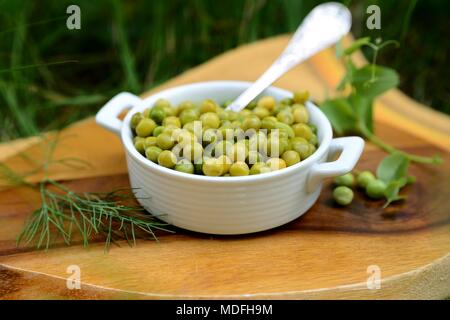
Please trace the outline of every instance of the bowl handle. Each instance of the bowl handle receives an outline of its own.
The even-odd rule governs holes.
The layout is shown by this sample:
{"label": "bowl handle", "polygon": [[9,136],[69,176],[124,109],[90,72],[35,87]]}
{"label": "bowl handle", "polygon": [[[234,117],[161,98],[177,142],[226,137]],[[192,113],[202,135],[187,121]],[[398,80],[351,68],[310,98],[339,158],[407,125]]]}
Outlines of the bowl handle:
{"label": "bowl handle", "polygon": [[327,162],[313,165],[310,171],[307,181],[307,185],[306,187],[308,192],[312,192],[316,190],[319,184],[326,178],[342,175],[349,172],[353,169],[360,157],[364,148],[364,140],[359,137],[344,137],[333,139],[331,142],[329,152],[329,158],[334,156],[337,152],[341,152],[341,153],[338,159],[332,162]]}
{"label": "bowl handle", "polygon": [[126,109],[134,106],[142,101],[139,97],[130,93],[126,92],[122,92],[115,96],[110,100],[100,109],[96,115],[96,122],[103,127],[108,130],[118,135],[120,135],[122,124],[122,120],[117,118],[120,114],[120,113]]}

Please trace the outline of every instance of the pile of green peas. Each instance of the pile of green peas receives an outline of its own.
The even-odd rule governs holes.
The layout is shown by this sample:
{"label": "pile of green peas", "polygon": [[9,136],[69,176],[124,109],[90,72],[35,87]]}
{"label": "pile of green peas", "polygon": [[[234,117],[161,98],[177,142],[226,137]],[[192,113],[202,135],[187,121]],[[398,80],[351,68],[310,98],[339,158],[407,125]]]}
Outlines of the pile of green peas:
{"label": "pile of green peas", "polygon": [[352,189],[355,185],[366,193],[367,196],[373,199],[380,199],[384,197],[385,191],[387,186],[384,182],[376,178],[372,172],[368,171],[363,171],[358,173],[356,179],[352,173],[348,173],[341,176],[335,178],[334,182],[337,187],[333,191],[333,197],[336,202],[337,203],[344,206],[348,205],[352,202],[354,195]]}
{"label": "pile of green peas", "polygon": [[265,96],[251,103],[244,109],[238,113],[226,109],[230,102],[226,102],[220,105],[213,100],[207,99],[198,104],[189,101],[185,101],[175,106],[165,99],[160,99],[150,108],[132,115],[130,124],[134,137],[134,145],[137,151],[150,160],[162,166],[184,173],[211,176],[242,176],[266,173],[291,166],[307,158],[314,153],[318,145],[317,130],[315,126],[309,123],[309,114],[304,104],[309,96],[308,92],[297,92],[290,98],[277,101],[272,96]]}

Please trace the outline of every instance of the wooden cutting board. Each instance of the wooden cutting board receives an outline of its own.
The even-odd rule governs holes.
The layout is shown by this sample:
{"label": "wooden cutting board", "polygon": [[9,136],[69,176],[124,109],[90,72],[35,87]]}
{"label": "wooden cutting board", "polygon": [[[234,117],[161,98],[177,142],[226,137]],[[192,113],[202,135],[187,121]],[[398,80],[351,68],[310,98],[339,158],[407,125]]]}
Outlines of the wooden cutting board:
{"label": "wooden cutting board", "polygon": [[[440,153],[446,161],[440,166],[411,166],[410,173],[417,176],[417,183],[407,187],[401,192],[409,198],[382,211],[380,201],[369,200],[361,193],[357,193],[355,201],[347,208],[336,207],[331,199],[331,183],[327,181],[317,203],[302,217],[280,228],[247,236],[218,236],[198,234],[174,228],[175,234],[158,233],[160,242],[140,240],[133,249],[122,243],[105,254],[103,243],[98,242],[85,249],[78,243],[68,248],[59,241],[47,252],[34,250],[30,247],[16,247],[15,240],[29,214],[39,205],[39,197],[24,188],[3,188],[0,192],[0,298],[7,299],[79,299],[134,298],[138,299],[185,298],[254,298],[258,299],[361,298],[445,298],[450,296],[450,139],[448,118],[423,108],[397,91],[391,91],[377,102],[377,131],[381,137],[408,151],[426,155]],[[108,191],[117,187],[128,187],[128,178],[119,139],[96,126],[91,118],[62,131],[62,143],[56,148],[55,157],[73,156],[89,161],[94,166],[83,170],[70,170],[56,166],[51,169],[51,176],[77,191]],[[279,37],[239,48],[188,72],[168,83],[164,87],[201,80],[226,79],[253,80],[282,49],[288,38]],[[325,51],[287,75],[276,84],[289,89],[301,87],[310,89],[314,96],[321,100],[339,79],[342,68],[330,51]],[[42,143],[38,138],[0,145],[0,159],[17,170],[26,168],[29,163],[20,153],[25,153],[35,159],[43,158]],[[374,170],[384,154],[369,143],[357,168]],[[66,285],[67,267],[78,265],[81,271],[81,289],[69,290]],[[367,280],[373,278],[372,270],[379,271],[382,286],[378,289],[368,289]],[[37,174],[29,179],[37,182],[41,177]],[[251,67],[247,67],[249,57],[254,57]]]}

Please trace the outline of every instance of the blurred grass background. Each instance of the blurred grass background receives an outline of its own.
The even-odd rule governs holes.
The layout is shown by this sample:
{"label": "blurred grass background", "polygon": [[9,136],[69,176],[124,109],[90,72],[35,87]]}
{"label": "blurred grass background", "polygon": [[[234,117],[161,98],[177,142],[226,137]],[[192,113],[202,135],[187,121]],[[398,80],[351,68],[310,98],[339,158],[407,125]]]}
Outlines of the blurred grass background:
{"label": "blurred grass background", "polygon": [[[4,141],[62,127],[70,123],[95,113],[98,108],[113,95],[124,90],[139,93],[160,83],[231,48],[266,37],[293,31],[311,8],[323,1],[311,0],[238,0],[216,1],[212,0],[132,1],[54,1],[0,0],[0,140]],[[450,6],[449,1],[393,1],[389,0],[367,1],[342,1],[350,6],[354,19],[352,31],[356,37],[367,36],[399,40],[400,49],[390,48],[383,50],[378,63],[397,69],[401,76],[401,89],[410,96],[435,109],[450,114],[448,67],[446,61],[449,43],[450,21],[447,16]],[[382,31],[367,30],[365,26],[366,7],[371,4],[380,5],[382,14]],[[66,26],[66,7],[75,3],[81,7],[82,30],[68,30]],[[369,59],[371,53],[365,52]]]}

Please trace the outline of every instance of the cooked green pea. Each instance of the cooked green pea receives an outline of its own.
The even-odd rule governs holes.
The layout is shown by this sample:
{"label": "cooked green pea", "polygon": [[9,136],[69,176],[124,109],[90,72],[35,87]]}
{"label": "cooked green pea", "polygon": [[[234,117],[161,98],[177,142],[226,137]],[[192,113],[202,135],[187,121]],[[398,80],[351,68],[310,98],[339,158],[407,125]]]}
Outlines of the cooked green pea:
{"label": "cooked green pea", "polygon": [[353,175],[352,173],[348,173],[334,178],[334,183],[339,186],[345,186],[351,188],[354,184],[355,180]]}
{"label": "cooked green pea", "polygon": [[297,123],[292,126],[292,128],[296,137],[302,137],[306,139],[306,140],[310,140],[312,138],[313,134],[312,130],[311,129],[307,124],[303,123]]}
{"label": "cooked green pea", "polygon": [[203,101],[200,107],[200,111],[202,114],[207,113],[213,113],[217,111],[220,107],[218,106],[216,102],[210,99],[208,99]]}
{"label": "cooked green pea", "polygon": [[182,159],[176,164],[174,169],[177,171],[186,173],[193,174],[195,170],[194,171],[194,166],[190,161],[186,159]]}
{"label": "cooked green pea", "polygon": [[232,164],[229,170],[230,175],[233,176],[248,176],[250,171],[248,166],[245,162],[239,161]]}
{"label": "cooked green pea", "polygon": [[193,121],[198,120],[199,116],[198,112],[196,109],[192,108],[188,109],[186,109],[180,112],[182,113],[179,114],[179,118],[183,126],[188,123]]}
{"label": "cooked green pea", "polygon": [[260,118],[261,120],[265,118],[266,117],[270,116],[270,111],[264,107],[258,106],[257,107],[253,109],[253,114]]}
{"label": "cooked green pea", "polygon": [[159,99],[155,102],[154,107],[171,107],[171,105],[169,101],[165,99],[161,99],[163,98]]}
{"label": "cooked green pea", "polygon": [[277,114],[277,120],[288,125],[291,125],[294,121],[294,117],[292,113],[289,109],[287,109],[282,111]]}
{"label": "cooked green pea", "polygon": [[286,163],[283,159],[277,158],[271,158],[266,161],[266,165],[273,171],[279,170],[287,167]]}
{"label": "cooked green pea", "polygon": [[362,188],[366,188],[369,182],[376,179],[374,175],[369,171],[363,171],[357,175],[357,185]]}
{"label": "cooked green pea", "polygon": [[344,206],[349,205],[352,201],[354,196],[353,191],[349,188],[345,186],[340,186],[336,188],[335,188],[333,192],[333,197],[335,201],[339,204]]}
{"label": "cooked green pea", "polygon": [[366,187],[366,193],[370,198],[377,199],[384,197],[384,193],[386,188],[386,184],[383,181],[376,179],[369,181]]}
{"label": "cooked green pea", "polygon": [[136,137],[136,139],[134,141],[134,145],[138,152],[143,153],[144,153],[145,149],[145,139],[140,137]]}
{"label": "cooked green pea", "polygon": [[255,115],[251,115],[247,117],[246,117],[243,122],[242,125],[242,129],[245,131],[251,129],[257,130],[260,129],[261,125],[261,120]]}
{"label": "cooked green pea", "polygon": [[203,173],[207,176],[221,176],[224,172],[223,173],[224,166],[219,163],[218,163],[217,159],[213,158],[208,158],[210,159],[205,159],[202,169]]}
{"label": "cooked green pea", "polygon": [[153,134],[153,136],[156,137],[162,133],[165,129],[165,127],[163,126],[158,126],[154,129]]}
{"label": "cooked green pea", "polygon": [[167,133],[163,133],[157,136],[157,144],[161,149],[166,150],[171,149],[174,145],[174,140],[173,140],[171,135]]}
{"label": "cooked green pea", "polygon": [[148,147],[145,151],[145,154],[148,159],[154,162],[157,162],[160,154],[163,150],[156,146],[150,146],[152,147]]}
{"label": "cooked green pea", "polygon": [[293,98],[294,102],[300,104],[304,104],[309,98],[309,92],[307,91],[300,92],[298,91],[296,92],[294,92]]}
{"label": "cooked green pea", "polygon": [[300,156],[296,151],[290,150],[288,151],[287,151],[282,154],[282,158],[286,163],[286,164],[288,167],[300,162]]}
{"label": "cooked green pea", "polygon": [[138,112],[134,114],[133,115],[131,119],[131,128],[134,129],[136,128],[139,123],[143,118],[143,114],[139,112]]}
{"label": "cooked green pea", "polygon": [[309,119],[309,115],[307,110],[304,106],[299,104],[296,104],[292,106],[292,111],[295,124],[296,123],[308,123]]}
{"label": "cooked green pea", "polygon": [[145,138],[144,142],[145,148],[151,147],[152,146],[156,146],[157,144],[157,138],[153,136],[152,136]]}
{"label": "cooked green pea", "polygon": [[278,119],[272,116],[270,116],[263,119],[262,118],[261,124],[261,128],[264,129],[268,130],[273,129],[276,127],[277,120]]}
{"label": "cooked green pea", "polygon": [[172,152],[168,150],[163,150],[159,155],[157,160],[160,165],[169,168],[174,168],[177,162],[177,158],[176,157]]}
{"label": "cooked green pea", "polygon": [[276,102],[274,98],[270,96],[264,96],[260,98],[257,103],[257,107],[261,107],[267,109],[268,111],[272,111],[274,109]]}
{"label": "cooked green pea", "polygon": [[155,122],[151,119],[147,118],[143,118],[139,123],[136,128],[136,134],[140,137],[146,137],[151,135],[153,131],[156,127],[157,126]]}
{"label": "cooked green pea", "polygon": [[178,128],[181,128],[181,123],[179,118],[175,116],[171,116],[164,118],[163,122],[163,126],[167,127],[172,126],[174,126]]}
{"label": "cooked green pea", "polygon": [[150,110],[150,114],[149,115],[151,119],[153,119],[156,123],[161,124],[164,119],[166,115],[166,114],[163,108],[161,107],[154,107]]}
{"label": "cooked green pea", "polygon": [[232,163],[231,159],[227,156],[226,155],[222,155],[217,158],[217,163],[223,166],[222,170],[223,174],[228,173],[230,168],[232,164]]}
{"label": "cooked green pea", "polygon": [[219,128],[220,124],[220,120],[217,114],[216,113],[208,112],[206,113],[205,113],[200,116],[200,120],[202,123],[203,127],[207,128],[211,128],[215,129]]}

